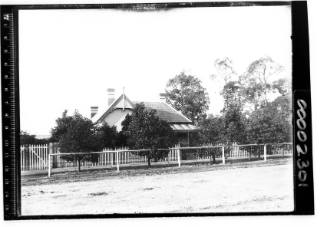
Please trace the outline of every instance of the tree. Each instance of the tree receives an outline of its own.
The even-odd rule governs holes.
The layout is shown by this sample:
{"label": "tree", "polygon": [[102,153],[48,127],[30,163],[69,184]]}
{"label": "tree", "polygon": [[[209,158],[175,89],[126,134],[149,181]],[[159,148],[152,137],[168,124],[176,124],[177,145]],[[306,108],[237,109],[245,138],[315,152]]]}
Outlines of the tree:
{"label": "tree", "polygon": [[292,116],[291,97],[290,92],[289,94],[281,96],[275,99],[272,103],[272,105],[275,110],[274,124],[276,125],[278,124],[280,130],[277,131],[276,142],[292,142],[292,133],[293,135],[292,128]]}
{"label": "tree", "polygon": [[99,139],[99,133],[98,129],[93,125],[92,121],[76,112],[73,116],[67,116],[67,111],[65,111],[62,116],[56,120],[57,126],[51,130],[52,137],[58,140],[61,153],[89,153],[87,154],[82,154],[62,156],[63,159],[70,161],[78,161],[78,171],[80,171],[80,161],[85,160],[95,161],[98,156],[90,153],[98,151],[103,148]]}
{"label": "tree", "polygon": [[248,139],[256,143],[273,143],[290,142],[292,135],[292,115],[290,105],[291,96],[280,96],[274,101],[269,103],[265,106],[259,109],[254,111],[250,116],[247,128]]}
{"label": "tree", "polygon": [[199,135],[201,143],[204,144],[219,143],[223,142],[224,139],[223,134],[223,118],[221,117],[211,117],[204,119],[200,124],[200,128]]}
{"label": "tree", "polygon": [[20,145],[35,144],[36,142],[36,136],[34,135],[28,134],[27,132],[23,131],[21,131],[20,134]]}
{"label": "tree", "polygon": [[166,102],[170,104],[175,108],[180,111],[186,116],[193,122],[197,124],[200,120],[206,118],[206,112],[209,107],[209,98],[205,88],[201,85],[201,81],[195,77],[190,75],[187,75],[183,72],[168,81],[165,92],[166,92]]}
{"label": "tree", "polygon": [[291,92],[291,88],[290,81],[286,79],[282,78],[284,79],[278,79],[278,80],[273,82],[272,84],[272,88],[276,91],[282,96],[284,96]]}
{"label": "tree", "polygon": [[263,57],[256,60],[251,63],[248,68],[246,72],[242,75],[240,77],[239,81],[242,86],[243,90],[243,95],[245,99],[248,103],[252,104],[255,110],[263,106],[267,105],[270,95],[273,91],[279,85],[275,81],[274,77],[283,70],[283,67],[277,63],[270,57]]}
{"label": "tree", "polygon": [[156,116],[156,110],[146,110],[144,104],[140,103],[142,104],[137,104],[132,114],[131,115],[127,115],[125,119],[122,123],[123,128],[122,130],[127,137],[127,144],[131,147],[135,149],[151,149],[151,151],[138,152],[137,154],[143,156],[147,156],[148,166],[151,166],[151,159],[159,159],[164,157],[168,155],[169,150],[157,150],[160,148],[164,148],[166,149],[174,144],[173,130],[172,130],[167,122],[160,119]]}
{"label": "tree", "polygon": [[115,126],[111,127],[107,124],[106,123],[102,125],[101,125],[97,128],[100,146],[106,148],[114,148],[118,146],[122,146],[123,144],[120,143],[120,138]]}
{"label": "tree", "polygon": [[[222,131],[224,142],[229,143],[236,142],[241,143],[249,141],[251,142],[277,142],[290,141],[291,115],[289,111],[289,100],[288,95],[290,91],[290,83],[287,79],[276,76],[285,70],[284,68],[269,57],[262,57],[252,62],[243,74],[239,74],[235,71],[231,60],[227,58],[223,59],[217,59],[215,63],[218,74],[212,76],[212,80],[218,78],[223,79],[223,83],[218,84],[219,89],[224,99],[224,107],[222,111],[223,128]],[[224,84],[223,88],[220,88],[221,84]]]}
{"label": "tree", "polygon": [[243,99],[241,92],[242,87],[241,86],[237,81],[231,81],[227,83],[226,83],[221,93],[224,99],[224,107],[223,112],[227,111],[231,106],[236,106],[240,108],[242,108],[242,97]]}
{"label": "tree", "polygon": [[[241,94],[243,106],[242,107],[242,112],[251,112],[265,105],[275,97],[277,92],[280,95],[284,95],[290,91],[290,84],[288,80],[284,79],[278,79],[278,75],[284,71],[284,68],[276,62],[270,57],[261,57],[250,64],[244,73],[239,73],[235,70],[232,62],[229,58],[219,59],[215,60],[215,66],[217,70],[217,74],[211,76],[212,79],[218,79],[217,89],[223,90],[222,83],[225,87],[228,83],[235,82],[239,83],[239,93]],[[275,93],[275,95],[271,94]]]}
{"label": "tree", "polygon": [[217,59],[214,64],[217,70],[217,74],[215,75],[211,75],[211,78],[214,79],[218,77],[222,78],[225,84],[231,81],[237,81],[238,79],[238,74],[234,69],[232,61],[228,58],[223,58],[225,59]]}
{"label": "tree", "polygon": [[224,107],[222,111],[223,117],[222,116],[223,125],[224,143],[231,143],[235,142],[240,143],[245,142],[245,131],[244,116],[242,112],[242,97],[240,93],[241,87],[238,82],[234,81],[230,81],[225,85],[221,94],[224,98]]}
{"label": "tree", "polygon": [[[202,144],[207,145],[211,145],[221,143],[224,141],[224,137],[223,118],[221,117],[209,117],[200,122],[200,126],[199,137]],[[209,153],[213,159],[213,163],[215,163],[216,151],[210,148]]]}
{"label": "tree", "polygon": [[65,110],[62,115],[62,117],[57,119],[56,122],[56,126],[51,131],[51,139],[55,141],[59,142],[60,138],[66,133],[69,127],[70,123],[71,122],[73,121],[73,117],[67,115],[67,110]]}
{"label": "tree", "polygon": [[36,135],[34,135],[30,134],[24,131],[21,131],[20,134],[20,145],[37,144],[45,144],[49,142],[49,139],[38,139],[37,140]]}
{"label": "tree", "polygon": [[226,109],[223,113],[223,124],[224,142],[227,143],[243,143],[246,141],[245,126],[245,120],[241,110],[240,106],[236,105],[230,105],[228,109]]}

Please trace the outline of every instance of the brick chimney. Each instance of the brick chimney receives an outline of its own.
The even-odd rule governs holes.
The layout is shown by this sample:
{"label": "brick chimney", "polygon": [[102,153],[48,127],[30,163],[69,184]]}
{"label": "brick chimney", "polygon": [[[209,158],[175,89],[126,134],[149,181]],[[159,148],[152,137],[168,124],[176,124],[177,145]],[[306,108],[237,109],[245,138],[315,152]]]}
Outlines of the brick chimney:
{"label": "brick chimney", "polygon": [[91,118],[95,115],[97,114],[98,110],[98,106],[91,106]]}
{"label": "brick chimney", "polygon": [[115,98],[115,89],[111,88],[109,88],[107,89],[108,95],[108,106],[109,106],[114,102]]}

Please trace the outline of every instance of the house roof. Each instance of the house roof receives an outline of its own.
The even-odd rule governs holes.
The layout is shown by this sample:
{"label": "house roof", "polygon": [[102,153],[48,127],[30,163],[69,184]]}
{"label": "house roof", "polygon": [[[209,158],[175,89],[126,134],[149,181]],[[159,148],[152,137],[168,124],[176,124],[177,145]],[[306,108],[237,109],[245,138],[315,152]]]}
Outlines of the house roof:
{"label": "house roof", "polygon": [[158,117],[162,120],[166,121],[169,123],[192,123],[192,121],[190,120],[181,113],[166,103],[162,102],[143,102],[145,106],[145,108],[153,110],[156,110],[156,113]]}
{"label": "house roof", "polygon": [[125,109],[123,108],[129,109],[133,109],[135,106],[133,102],[124,94],[123,94],[120,96],[115,100],[107,107],[103,107],[98,110],[98,111],[92,118],[93,123],[97,123],[102,120],[111,112],[116,109]]}
{"label": "house roof", "polygon": [[[92,121],[95,123],[101,122],[109,113],[116,109],[134,109],[136,103],[144,103],[145,108],[151,110],[155,110],[158,117],[162,120],[166,121],[172,125],[173,129],[178,131],[185,130],[185,131],[190,130],[194,130],[198,128],[194,126],[188,126],[192,124],[192,121],[188,119],[188,118],[168,104],[164,102],[133,102],[124,94],[122,94],[108,107],[99,109],[98,113],[92,117]],[[182,127],[177,126],[182,124]]]}

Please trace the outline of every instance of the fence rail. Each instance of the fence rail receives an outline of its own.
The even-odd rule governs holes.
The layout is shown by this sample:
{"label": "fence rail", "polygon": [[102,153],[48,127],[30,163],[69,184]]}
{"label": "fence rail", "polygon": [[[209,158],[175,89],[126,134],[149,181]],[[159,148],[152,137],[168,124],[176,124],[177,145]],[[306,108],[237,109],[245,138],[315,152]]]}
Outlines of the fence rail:
{"label": "fence rail", "polygon": [[[105,149],[102,151],[90,153],[60,153],[59,146],[55,143],[40,145],[29,145],[21,146],[20,155],[21,171],[40,170],[48,170],[51,175],[51,169],[77,168],[79,162],[82,168],[102,167],[115,168],[119,171],[120,166],[146,165],[148,160],[144,153],[152,151],[150,149],[136,150],[130,150],[126,148],[116,149]],[[158,149],[158,151],[165,152],[164,158],[158,159],[152,159],[151,163],[168,164],[177,164],[180,166],[185,163],[194,162],[220,162],[224,165],[226,161],[241,160],[267,160],[267,158],[289,156],[293,155],[293,145],[290,143],[280,143],[278,144],[265,144],[225,145],[190,147],[183,147],[177,146],[167,149]],[[78,161],[79,156],[88,157],[82,158]]]}

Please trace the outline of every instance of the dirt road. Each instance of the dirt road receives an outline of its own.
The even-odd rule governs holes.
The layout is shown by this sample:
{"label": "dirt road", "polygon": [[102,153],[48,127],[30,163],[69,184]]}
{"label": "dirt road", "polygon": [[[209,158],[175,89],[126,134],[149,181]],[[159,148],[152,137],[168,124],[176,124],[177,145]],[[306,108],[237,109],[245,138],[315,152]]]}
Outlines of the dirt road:
{"label": "dirt road", "polygon": [[238,212],[289,211],[293,210],[293,191],[292,166],[290,161],[277,165],[262,165],[245,168],[210,168],[199,171],[165,173],[161,174],[119,175],[92,180],[69,182],[61,181],[56,183],[28,184],[22,186],[22,215],[81,214],[137,213],[176,212]]}

